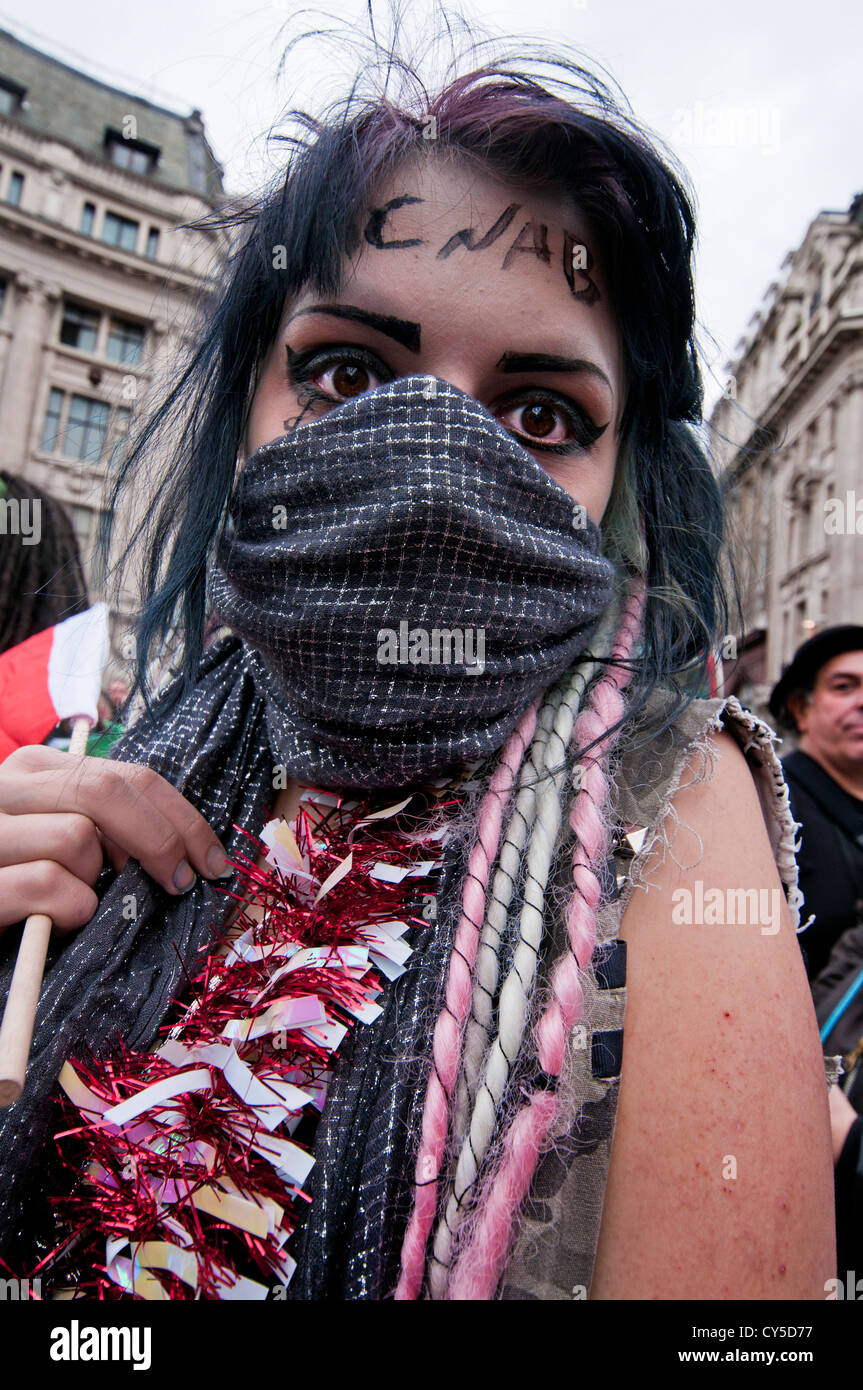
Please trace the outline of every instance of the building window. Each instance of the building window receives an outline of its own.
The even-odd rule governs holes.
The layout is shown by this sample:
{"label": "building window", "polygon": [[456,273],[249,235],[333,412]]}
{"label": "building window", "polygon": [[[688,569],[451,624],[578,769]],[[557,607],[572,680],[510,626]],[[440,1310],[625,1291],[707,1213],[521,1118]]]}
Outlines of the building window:
{"label": "building window", "polygon": [[115,471],[121,466],[126,450],[131,412],[128,408],[122,407],[115,409],[112,422],[112,443],[110,459],[110,468]]}
{"label": "building window", "polygon": [[780,665],[783,666],[787,664],[790,659],[790,640],[789,636],[790,628],[790,613],[786,608],[782,614],[782,641]]}
{"label": "building window", "polygon": [[110,451],[110,467],[118,466],[126,441],[131,411],[125,407],[110,408],[109,403],[76,394],[70,396],[59,388],[51,388],[43,428],[41,447],[43,451],[94,464],[105,461]]}
{"label": "building window", "polygon": [[799,520],[796,502],[792,497],[788,529],[788,539],[787,548],[789,568],[793,569],[797,562],[798,556],[798,540]]}
{"label": "building window", "polygon": [[7,281],[5,277],[0,276],[0,319],[2,317],[5,301],[7,286]]}
{"label": "building window", "polygon": [[43,451],[51,453],[57,451],[60,429],[60,421],[65,393],[56,388],[51,388],[43,429],[41,447]]}
{"label": "building window", "polygon": [[753,536],[761,535],[763,539],[756,549],[755,575],[756,603],[760,609],[767,607],[767,590],[771,545],[772,479],[769,467],[763,463],[760,472],[760,486],[758,528],[748,532]]}
{"label": "building window", "polygon": [[832,449],[836,447],[838,403],[833,401],[828,405],[827,412],[827,438],[826,445],[827,449]]}
{"label": "building window", "polygon": [[85,202],[83,206],[80,227],[80,232],[90,237],[93,233],[95,218],[95,205],[90,202]]}
{"label": "building window", "polygon": [[156,259],[158,254],[160,234],[158,228],[151,227],[149,230],[146,247],[146,257],[152,259]]}
{"label": "building window", "polygon": [[105,140],[106,157],[116,166],[143,175],[151,174],[156,167],[161,153],[159,148],[144,141],[126,138],[118,131],[107,130]]}
{"label": "building window", "polygon": [[17,171],[13,171],[10,176],[9,184],[7,194],[7,202],[11,205],[16,207],[20,205],[21,196],[23,188],[24,178],[23,174]]}
{"label": "building window", "polygon": [[104,582],[103,563],[97,547],[106,530],[109,516],[109,512],[67,502],[64,505],[70,517],[86,575],[92,587],[97,588]]}
{"label": "building window", "polygon": [[98,527],[99,535],[99,544],[103,546],[106,545],[109,538],[109,523],[111,516],[111,512],[107,510],[101,510],[99,513]]}
{"label": "building window", "polygon": [[60,341],[65,345],[86,353],[94,353],[96,349],[100,317],[98,313],[86,307],[67,300],[64,305],[60,331]]}
{"label": "building window", "polygon": [[80,505],[65,503],[66,509],[70,516],[78,545],[81,558],[89,576],[93,555],[92,525],[94,513],[91,509]]}
{"label": "building window", "polygon": [[26,94],[26,88],[8,78],[0,77],[0,115],[14,115],[20,110]]}
{"label": "building window", "polygon": [[112,319],[105,353],[109,359],[120,364],[136,366],[141,362],[145,333],[144,326],[122,319]]}
{"label": "building window", "polygon": [[800,546],[800,553],[799,558],[801,562],[807,559],[811,553],[813,511],[811,494],[808,487],[802,500],[799,532]]}
{"label": "building window", "polygon": [[74,394],[71,399],[62,453],[66,456],[93,463],[98,462],[102,456],[108,424],[109,406],[104,402]]}
{"label": "building window", "polygon": [[101,239],[108,244],[132,252],[136,250],[139,226],[137,221],[125,218],[110,212],[106,212]]}

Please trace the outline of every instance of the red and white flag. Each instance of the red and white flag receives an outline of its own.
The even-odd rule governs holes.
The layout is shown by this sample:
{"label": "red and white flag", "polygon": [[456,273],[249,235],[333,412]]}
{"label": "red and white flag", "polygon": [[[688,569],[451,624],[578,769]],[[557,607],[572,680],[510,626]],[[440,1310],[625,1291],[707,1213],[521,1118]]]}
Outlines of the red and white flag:
{"label": "red and white flag", "polygon": [[109,656],[108,610],[104,602],[98,602],[90,608],[34,635],[0,655],[0,762],[19,746],[41,743],[59,722],[85,716],[93,727],[97,722],[102,673]]}

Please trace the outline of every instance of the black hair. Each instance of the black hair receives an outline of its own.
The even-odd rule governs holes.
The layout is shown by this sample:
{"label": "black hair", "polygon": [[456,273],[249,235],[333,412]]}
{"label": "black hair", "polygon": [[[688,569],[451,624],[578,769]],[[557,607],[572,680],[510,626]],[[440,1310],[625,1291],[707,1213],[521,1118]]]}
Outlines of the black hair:
{"label": "black hair", "polygon": [[29,637],[89,608],[89,599],[78,544],[70,518],[61,503],[30,481],[0,469],[1,491],[7,503],[28,501],[39,510],[39,543],[30,543],[25,535],[5,536],[0,547],[0,654]]}

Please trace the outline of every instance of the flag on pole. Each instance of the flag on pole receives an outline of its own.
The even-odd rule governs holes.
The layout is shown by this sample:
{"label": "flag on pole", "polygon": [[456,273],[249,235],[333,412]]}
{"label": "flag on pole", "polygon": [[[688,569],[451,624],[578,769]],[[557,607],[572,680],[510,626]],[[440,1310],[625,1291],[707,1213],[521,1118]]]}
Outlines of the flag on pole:
{"label": "flag on pole", "polygon": [[40,744],[57,724],[64,720],[86,717],[92,726],[97,723],[102,673],[109,656],[108,610],[106,604],[100,601],[84,612],[35,634],[0,655],[0,763],[19,746]]}

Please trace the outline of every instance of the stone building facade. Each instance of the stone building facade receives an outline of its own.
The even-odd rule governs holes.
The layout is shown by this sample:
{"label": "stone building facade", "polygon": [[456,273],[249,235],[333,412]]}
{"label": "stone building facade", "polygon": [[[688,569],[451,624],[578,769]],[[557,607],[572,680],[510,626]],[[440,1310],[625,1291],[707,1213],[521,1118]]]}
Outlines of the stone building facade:
{"label": "stone building facade", "polygon": [[712,443],[729,490],[733,543],[743,610],[743,631],[729,634],[725,664],[726,686],[762,713],[771,688],[800,643],[824,627],[844,622],[863,622],[863,195],[857,196],[847,212],[821,212],[811,224],[801,245],[785,259],[780,280],[771,285],[739,348],[725,390],[711,417]]}
{"label": "stone building facade", "polygon": [[[223,199],[222,172],[207,142],[199,111],[186,117],[114,88],[0,31],[0,466],[29,478],[65,504],[77,532],[93,601],[106,596],[93,551],[105,508],[106,486],[122,455],[130,426],[187,332],[202,292],[225,250],[222,234],[185,229],[180,224],[202,216]],[[127,587],[111,605],[112,663],[105,678],[128,668],[125,632],[136,595]],[[129,517],[118,518],[118,540],[131,531]]]}

